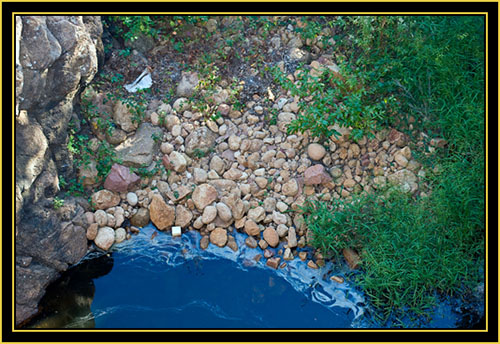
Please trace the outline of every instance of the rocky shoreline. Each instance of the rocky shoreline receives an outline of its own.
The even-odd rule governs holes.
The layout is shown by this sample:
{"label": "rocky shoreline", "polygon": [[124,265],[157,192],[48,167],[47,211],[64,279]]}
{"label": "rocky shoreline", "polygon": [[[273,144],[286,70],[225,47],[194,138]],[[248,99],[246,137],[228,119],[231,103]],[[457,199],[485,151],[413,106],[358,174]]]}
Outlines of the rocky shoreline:
{"label": "rocky shoreline", "polygon": [[[193,116],[187,99],[179,97],[173,105],[152,101],[143,123],[135,130],[130,130],[116,148],[118,156],[123,149],[123,165],[114,164],[104,183],[104,189],[91,194],[92,204],[96,210],[86,212],[87,238],[106,251],[114,244],[129,239],[150,221],[161,231],[197,229],[203,235],[199,245],[204,249],[210,244],[223,247],[227,245],[236,251],[237,247],[227,228],[233,228],[248,235],[246,245],[264,250],[284,242],[285,248],[282,257],[267,257],[269,267],[278,268],[283,260],[290,260],[296,257],[295,249],[308,243],[308,232],[298,208],[308,199],[330,200],[384,187],[390,183],[397,185],[404,191],[414,193],[419,191],[419,177],[426,175],[413,158],[406,137],[395,129],[378,132],[373,140],[364,138],[356,143],[348,139],[349,128],[337,128],[344,135],[332,139],[326,148],[306,135],[287,135],[286,126],[298,113],[297,100],[282,94],[272,106],[280,111],[276,125],[267,125],[259,114],[269,110],[257,99],[246,104],[246,110],[241,112],[220,101],[217,105],[223,115],[216,121],[192,121]],[[146,160],[151,169],[160,161],[168,172],[148,178],[141,178],[127,168],[140,165]],[[132,114],[120,107],[113,115],[118,123],[129,123]],[[359,258],[353,250],[345,250],[344,255],[353,268]],[[97,177],[97,170],[81,168],[80,175],[91,179]],[[309,258],[309,267],[316,268],[322,264],[322,259]],[[161,125],[156,121],[157,113],[166,111],[165,124]],[[155,132],[161,138],[156,143],[152,137]],[[198,158],[195,153],[200,151],[207,155]],[[100,99],[97,93],[92,99]]]}
{"label": "rocky shoreline", "polygon": [[[428,191],[424,179],[426,172],[413,157],[408,137],[395,129],[385,129],[374,133],[374,138],[363,137],[356,142],[350,139],[351,128],[334,126],[341,136],[333,136],[323,143],[308,134],[287,134],[287,127],[301,112],[299,103],[313,100],[291,95],[290,91],[272,90],[261,82],[257,70],[247,59],[240,71],[245,80],[235,84],[228,78],[217,79],[210,93],[203,89],[203,75],[188,68],[182,70],[179,54],[173,50],[169,41],[147,44],[150,40],[143,38],[127,45],[130,55],[123,57],[115,41],[104,65],[103,30],[100,17],[17,16],[16,21],[18,51],[16,57],[16,158],[16,212],[16,326],[35,314],[46,286],[70,266],[78,262],[89,249],[111,250],[114,244],[129,240],[151,221],[160,230],[179,235],[189,230],[200,231],[200,248],[212,245],[239,250],[232,230],[247,234],[245,245],[252,248],[259,247],[268,267],[280,269],[290,260],[301,259],[312,269],[321,268],[327,259],[318,250],[311,256],[296,250],[309,244],[312,233],[307,229],[299,209],[308,200],[332,200],[381,189],[392,184],[411,194],[425,196]],[[291,82],[298,80],[298,71],[291,67],[303,63],[311,75],[319,75],[323,69],[338,70],[332,55],[325,53],[320,39],[304,39],[288,25],[272,36],[266,53]],[[149,95],[139,122],[135,110],[125,99],[109,98],[109,89],[131,85],[142,71],[152,79],[153,95]],[[91,159],[76,167],[74,154],[69,151],[71,134],[85,132]],[[62,178],[68,181],[76,175],[90,198],[66,196],[63,203],[58,205]],[[194,34],[217,32],[217,28],[228,27],[237,20],[232,18],[214,19],[189,28]],[[90,85],[98,70],[126,76],[116,83]],[[101,160],[110,158],[100,153],[104,143],[118,160],[104,177],[98,167]],[[345,249],[344,256],[351,269],[357,268],[360,258],[353,249]],[[167,81],[176,85],[173,96],[168,100],[159,95],[167,89]],[[250,47],[250,42],[267,47],[258,35],[253,35],[243,43]],[[273,256],[267,248],[277,247],[281,242],[283,249]],[[195,94],[202,94],[203,106],[192,101]],[[111,130],[100,128],[101,122],[112,123]],[[431,141],[435,146],[446,145],[440,139]],[[166,77],[173,64],[175,75]],[[147,176],[141,175],[140,169],[151,173]],[[224,51],[234,54],[229,45]],[[92,116],[83,112],[92,108]],[[215,40],[225,40],[216,33]]]}

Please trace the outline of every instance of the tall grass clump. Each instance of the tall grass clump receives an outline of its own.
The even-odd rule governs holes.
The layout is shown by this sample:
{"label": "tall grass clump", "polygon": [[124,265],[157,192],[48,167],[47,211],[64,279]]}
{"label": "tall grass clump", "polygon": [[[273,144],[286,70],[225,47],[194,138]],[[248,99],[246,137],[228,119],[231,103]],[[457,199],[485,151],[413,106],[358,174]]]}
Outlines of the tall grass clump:
{"label": "tall grass clump", "polygon": [[[408,133],[415,143],[423,138],[423,145],[413,147],[414,154],[423,165],[431,191],[428,197],[412,197],[395,192],[363,196],[352,203],[343,202],[332,204],[317,202],[309,203],[303,209],[308,224],[314,235],[313,244],[332,254],[344,247],[355,247],[361,255],[363,273],[356,275],[356,280],[369,297],[381,320],[386,322],[389,318],[402,319],[411,315],[416,318],[429,315],[438,295],[452,295],[465,297],[480,282],[484,282],[485,212],[485,21],[483,16],[412,16],[398,17],[351,16],[338,18],[334,24],[339,34],[336,38],[342,47],[345,59],[355,69],[374,78],[365,79],[366,88],[376,84],[383,97],[394,96],[398,105],[395,112],[385,114],[386,122]],[[441,148],[429,147],[430,140],[437,137],[446,139],[447,145]]]}

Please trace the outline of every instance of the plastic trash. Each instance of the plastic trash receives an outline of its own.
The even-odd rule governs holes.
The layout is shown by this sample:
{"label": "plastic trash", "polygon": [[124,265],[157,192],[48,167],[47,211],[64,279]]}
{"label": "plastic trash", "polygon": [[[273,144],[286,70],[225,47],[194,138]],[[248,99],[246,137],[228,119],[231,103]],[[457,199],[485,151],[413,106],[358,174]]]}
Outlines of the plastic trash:
{"label": "plastic trash", "polygon": [[150,72],[150,71],[147,67],[136,80],[132,83],[128,84],[124,86],[127,91],[131,93],[133,93],[137,91],[142,89],[146,89],[152,86],[152,78]]}

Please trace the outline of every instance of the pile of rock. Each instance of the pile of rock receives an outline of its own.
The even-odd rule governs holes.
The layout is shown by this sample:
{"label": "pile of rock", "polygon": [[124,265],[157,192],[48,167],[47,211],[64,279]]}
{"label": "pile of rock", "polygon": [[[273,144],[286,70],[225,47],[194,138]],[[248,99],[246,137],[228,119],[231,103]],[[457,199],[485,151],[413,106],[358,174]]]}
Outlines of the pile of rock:
{"label": "pile of rock", "polygon": [[[338,198],[347,198],[362,191],[371,192],[391,184],[398,186],[404,191],[414,193],[419,189],[419,178],[424,172],[413,158],[407,136],[393,129],[377,132],[372,140],[364,137],[356,143],[349,139],[350,128],[336,126],[332,127],[341,135],[331,137],[325,144],[314,139],[307,134],[293,135],[287,134],[287,128],[300,112],[299,103],[302,99],[285,94],[275,97],[261,97],[257,95],[242,109],[237,109],[226,102],[231,91],[226,85],[220,87],[207,106],[215,109],[222,115],[216,119],[204,120],[204,115],[192,108],[184,93],[189,93],[190,82],[199,80],[190,74],[185,80],[178,98],[172,105],[153,100],[147,109],[147,120],[134,131],[126,119],[115,119],[129,137],[115,148],[127,167],[147,164],[152,168],[161,163],[169,172],[142,180],[148,187],[139,189],[134,175],[125,173],[126,166],[114,166],[104,185],[107,190],[95,197],[94,206],[102,212],[93,214],[95,220],[88,237],[103,249],[108,249],[112,234],[109,229],[114,228],[114,242],[126,237],[151,221],[160,230],[169,230],[174,226],[186,230],[195,229],[202,234],[201,247],[205,248],[210,244],[239,249],[231,232],[237,230],[247,233],[246,245],[263,249],[282,247],[281,254],[284,260],[294,259],[312,236],[304,224],[304,217],[295,211],[308,199],[332,200]],[[335,68],[324,58],[321,62],[311,63],[311,68]],[[121,215],[130,220],[131,227],[122,228],[116,218]],[[277,111],[276,124],[271,125],[265,120],[270,111]],[[267,257],[271,266],[279,266],[278,257]],[[321,258],[309,264],[321,266]],[[125,181],[126,185],[116,186]]]}

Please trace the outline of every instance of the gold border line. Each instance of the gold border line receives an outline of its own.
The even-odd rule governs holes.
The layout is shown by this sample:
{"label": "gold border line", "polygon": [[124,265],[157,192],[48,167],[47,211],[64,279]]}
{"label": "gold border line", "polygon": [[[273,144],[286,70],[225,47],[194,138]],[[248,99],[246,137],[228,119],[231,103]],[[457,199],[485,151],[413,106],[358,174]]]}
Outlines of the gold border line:
{"label": "gold border line", "polygon": [[[14,255],[15,241],[15,208],[12,212],[14,218],[12,236],[12,264],[13,268],[12,275],[12,333],[25,332],[31,333],[44,332],[168,332],[274,332],[406,332],[482,332],[488,332],[488,224],[488,194],[486,193],[486,292],[486,303],[485,307],[486,319],[486,330],[450,329],[354,329],[235,329],[94,329],[90,330],[86,329],[15,329],[15,287],[14,283],[15,275],[15,259]],[[292,14],[306,15],[311,14],[370,14],[374,15],[379,14],[391,15],[395,14],[412,15],[437,15],[444,14],[451,15],[455,14],[468,15],[485,15],[486,33],[486,64],[485,68],[486,98],[486,157],[488,150],[488,95],[487,91],[488,87],[488,12],[277,12],[151,12],[76,12],[80,15],[95,14],[147,14],[151,13],[158,14],[229,14],[233,15],[246,14],[269,14],[273,15]],[[55,15],[53,12],[12,12],[12,32],[14,36],[12,42],[12,73],[13,83],[12,102],[14,115],[12,122],[13,134],[15,131],[15,16],[26,14],[42,14]],[[15,203],[15,157],[15,140],[13,135],[12,155],[12,172],[14,203]],[[488,163],[486,159],[486,191],[488,183]],[[75,14],[75,12],[56,12],[56,15],[64,14]],[[444,2],[471,2],[465,0],[453,1],[444,0]],[[128,0],[112,1],[110,2],[134,2]],[[21,2],[23,1],[1,1],[6,3]],[[170,1],[161,1],[151,0],[155,2],[172,2]],[[265,0],[258,0],[253,2],[265,2]],[[278,2],[289,2],[291,1],[278,0]],[[211,2],[229,2],[217,0]],[[4,304],[0,297],[0,306]],[[1,336],[2,334],[0,330],[0,343],[2,343]],[[418,2],[435,2],[423,0]],[[2,289],[0,276],[0,293]],[[320,2],[336,2],[320,0]],[[0,161],[0,177],[2,167]],[[247,342],[251,343],[266,343],[264,342]],[[500,2],[486,0],[485,2]],[[49,1],[55,3],[64,1]],[[3,46],[0,54],[3,56]],[[185,343],[199,343],[197,342],[181,342]],[[182,2],[196,2],[187,0]],[[86,2],[99,2],[91,0]],[[301,2],[293,0],[290,2]],[[2,188],[0,182],[0,193]],[[0,5],[0,15],[2,10]],[[500,60],[496,62],[500,65]],[[2,72],[0,68],[0,77]],[[0,219],[2,214],[0,210]]]}

